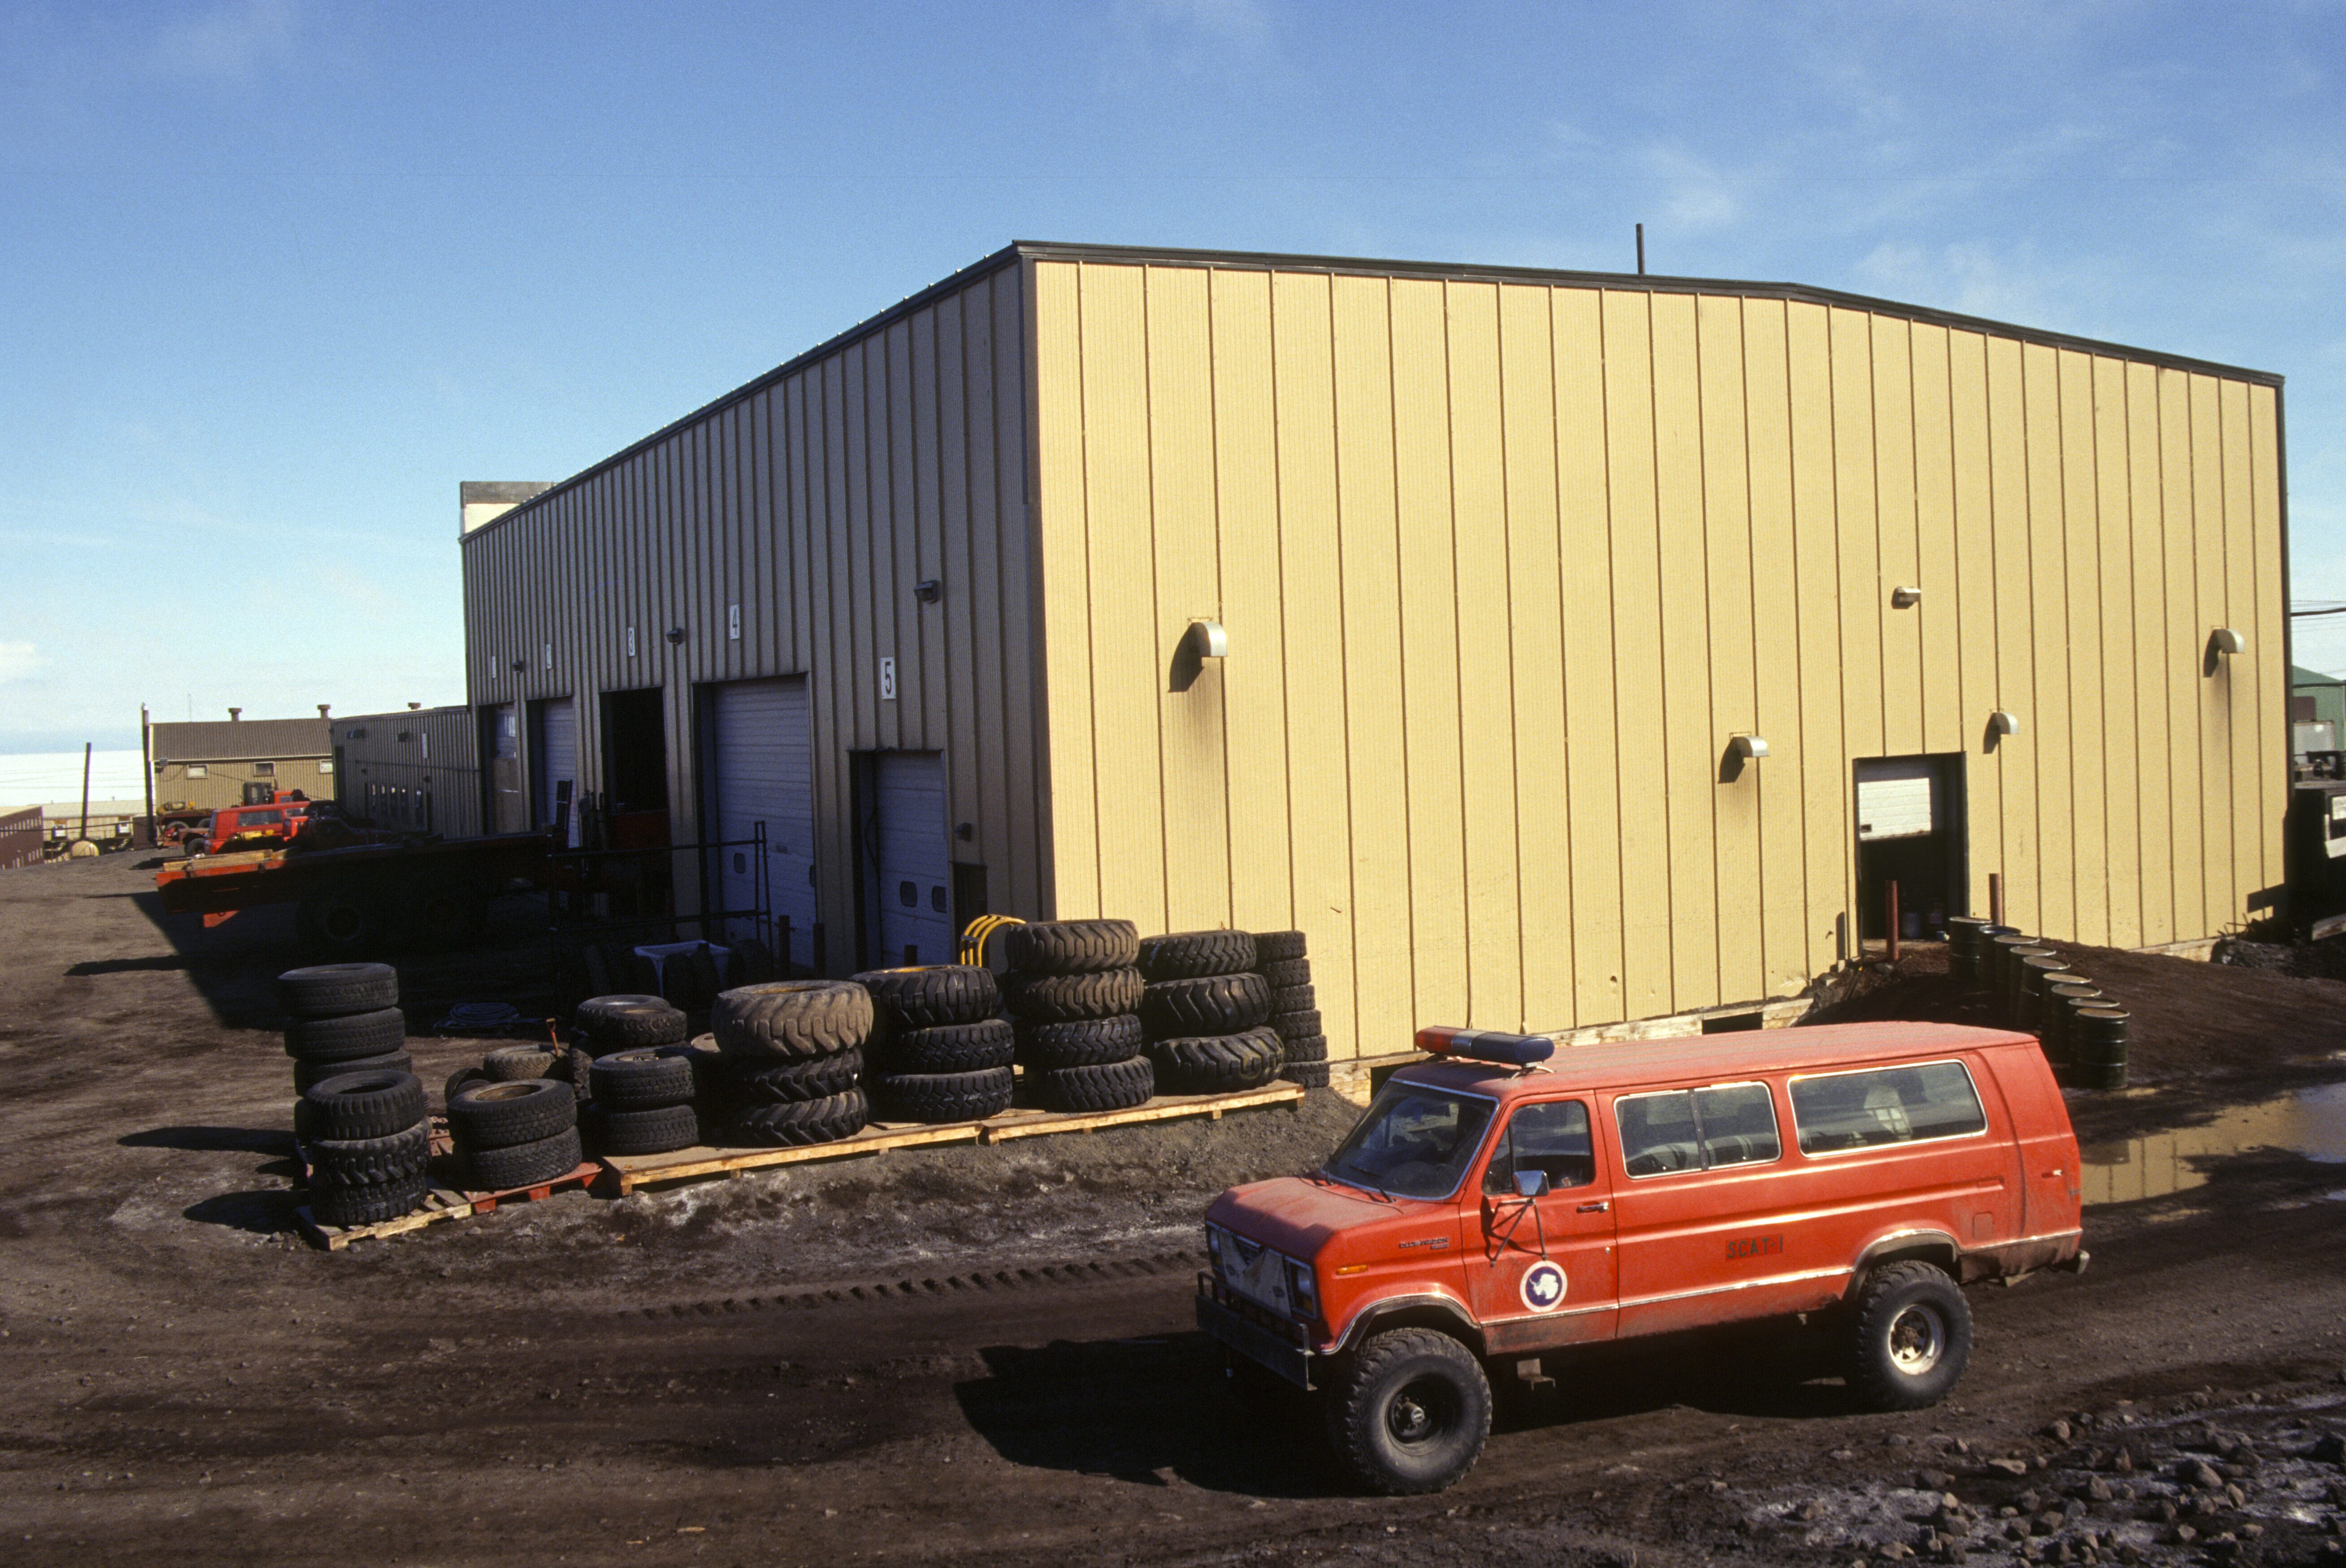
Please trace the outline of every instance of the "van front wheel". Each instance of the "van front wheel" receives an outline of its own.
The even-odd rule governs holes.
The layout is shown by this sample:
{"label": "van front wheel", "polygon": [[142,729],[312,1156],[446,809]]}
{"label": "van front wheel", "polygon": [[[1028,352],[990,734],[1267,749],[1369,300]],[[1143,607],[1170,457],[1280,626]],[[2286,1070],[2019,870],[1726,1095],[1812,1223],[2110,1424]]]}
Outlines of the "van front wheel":
{"label": "van front wheel", "polygon": [[1972,1322],[1967,1302],[1957,1286],[1944,1272],[1928,1263],[1911,1261],[1890,1265],[1872,1274],[1855,1306],[1851,1383],[1869,1406],[1880,1410],[1917,1410],[1935,1404],[1954,1386],[1967,1363],[1972,1339]]}
{"label": "van front wheel", "polygon": [[1331,1445],[1341,1466],[1359,1483],[1389,1496],[1438,1492],[1465,1475],[1478,1458],[1490,1430],[1493,1393],[1476,1356],[1457,1339],[1431,1329],[1398,1329],[1374,1335],[1366,1341],[1330,1394],[1327,1417]]}

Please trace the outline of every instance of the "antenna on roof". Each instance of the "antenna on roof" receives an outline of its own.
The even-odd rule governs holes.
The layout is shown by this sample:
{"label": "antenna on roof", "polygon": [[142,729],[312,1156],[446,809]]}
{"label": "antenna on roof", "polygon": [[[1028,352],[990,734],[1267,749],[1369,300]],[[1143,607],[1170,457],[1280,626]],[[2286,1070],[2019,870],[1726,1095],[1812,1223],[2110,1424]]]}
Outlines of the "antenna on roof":
{"label": "antenna on roof", "polygon": [[1642,222],[1636,224],[1636,241],[1637,270],[1638,275],[1643,276],[1647,271],[1644,229]]}

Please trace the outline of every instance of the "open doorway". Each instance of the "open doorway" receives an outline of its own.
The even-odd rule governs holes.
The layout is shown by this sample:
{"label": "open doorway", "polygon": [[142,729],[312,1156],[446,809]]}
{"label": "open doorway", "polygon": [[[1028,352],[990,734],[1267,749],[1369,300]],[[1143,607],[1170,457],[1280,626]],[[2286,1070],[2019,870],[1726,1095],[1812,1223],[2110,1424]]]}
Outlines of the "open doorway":
{"label": "open doorway", "polygon": [[1888,889],[1896,884],[1902,938],[1937,937],[1947,916],[1964,913],[1967,887],[1963,798],[1964,758],[1960,753],[1859,759],[1854,763],[1857,833],[1856,853],[1859,934],[1862,942],[1883,942],[1889,937]]}
{"label": "open doorway", "polygon": [[607,813],[614,818],[648,812],[666,812],[668,807],[667,754],[663,718],[663,690],[655,687],[604,693],[603,699],[603,769]]}

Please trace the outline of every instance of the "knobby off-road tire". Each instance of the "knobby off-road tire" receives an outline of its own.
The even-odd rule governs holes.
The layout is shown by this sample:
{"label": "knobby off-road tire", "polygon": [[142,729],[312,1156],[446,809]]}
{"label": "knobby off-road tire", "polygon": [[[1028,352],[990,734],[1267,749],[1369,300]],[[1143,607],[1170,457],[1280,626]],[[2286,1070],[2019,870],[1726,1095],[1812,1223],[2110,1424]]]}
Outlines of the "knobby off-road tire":
{"label": "knobby off-road tire", "polygon": [[1321,1013],[1316,1007],[1284,1011],[1274,1009],[1265,1022],[1285,1040],[1321,1034],[1323,1028]]}
{"label": "knobby off-road tire", "polygon": [[1274,991],[1309,985],[1313,983],[1310,960],[1299,959],[1259,962],[1255,971],[1262,975]]}
{"label": "knobby off-road tire", "polygon": [[1137,1013],[1146,983],[1137,968],[1125,967],[1111,970],[1059,974],[1033,973],[1017,970],[1004,977],[1001,988],[1007,1009],[1022,1020],[1046,1023],[1092,1020]]}
{"label": "knobby off-road tire", "polygon": [[1283,1062],[1280,1038],[1268,1028],[1258,1028],[1228,1035],[1177,1038],[1150,1043],[1146,1053],[1155,1067],[1158,1086],[1169,1093],[1207,1094],[1231,1093],[1262,1086],[1275,1078]]}
{"label": "knobby off-road tire", "polygon": [[1289,1062],[1281,1068],[1280,1078],[1308,1088],[1325,1088],[1330,1085],[1331,1076],[1329,1064],[1324,1060],[1314,1062]]}
{"label": "knobby off-road tire", "polygon": [[[543,1184],[571,1174],[582,1163],[583,1154],[579,1132],[571,1125],[549,1136],[528,1142],[493,1147],[476,1147],[465,1151],[465,1165],[476,1191],[502,1191]],[[566,1105],[572,1105],[566,1090],[563,1099]]]}
{"label": "knobby off-road tire", "polygon": [[429,1190],[428,1177],[420,1174],[399,1183],[377,1186],[311,1187],[309,1205],[312,1220],[320,1225],[345,1227],[377,1224],[400,1217],[423,1207]]}
{"label": "knobby off-road tire", "polygon": [[1145,979],[1151,982],[1239,973],[1253,970],[1258,960],[1252,934],[1234,930],[1214,930],[1156,935],[1141,941],[1137,964]]}
{"label": "knobby off-road tire", "polygon": [[784,1060],[811,1060],[862,1045],[872,1028],[873,1008],[871,995],[861,984],[824,980],[770,982],[721,993],[711,1008],[710,1026],[719,1048],[729,1056],[758,1056]]}
{"label": "knobby off-road tire", "polygon": [[548,1080],[526,1080],[510,1083],[485,1082],[466,1086],[446,1103],[452,1140],[459,1150],[469,1153],[540,1142],[575,1126],[577,1103],[570,1085]]}
{"label": "knobby off-road tire", "polygon": [[1330,1441],[1341,1468],[1365,1488],[1389,1496],[1440,1492],[1464,1476],[1478,1458],[1489,1433],[1493,1401],[1488,1380],[1474,1353],[1454,1339],[1432,1329],[1398,1329],[1373,1335],[1364,1343],[1330,1393],[1326,1410]]}
{"label": "knobby off-road tire", "polygon": [[1290,1038],[1281,1035],[1283,1054],[1289,1064],[1314,1062],[1324,1063],[1327,1059],[1327,1042],[1324,1035],[1314,1033]]}
{"label": "knobby off-road tire", "polygon": [[1137,1014],[1126,1013],[1105,1018],[1060,1023],[1020,1023],[1015,1029],[1015,1060],[1031,1070],[1051,1070],[1124,1062],[1141,1054],[1147,1039]]}
{"label": "knobby off-road tire", "polygon": [[1299,930],[1254,933],[1258,962],[1266,964],[1277,962],[1303,959],[1307,953],[1306,934]]}
{"label": "knobby off-road tire", "polygon": [[1134,922],[1121,920],[1084,920],[1027,923],[1006,928],[1003,934],[1006,957],[1011,969],[1035,973],[1066,974],[1105,972],[1136,965],[1140,943]]}
{"label": "knobby off-road tire", "polygon": [[1010,1107],[1015,1081],[1009,1065],[984,1070],[953,1074],[893,1074],[875,1075],[871,1082],[879,1119],[935,1124],[984,1119]]}
{"label": "knobby off-road tire", "polygon": [[320,1063],[296,1059],[294,1063],[294,1084],[298,1094],[305,1094],[318,1084],[337,1076],[361,1072],[413,1072],[413,1059],[406,1052],[393,1052],[376,1056],[335,1062]]}
{"label": "knobby off-road tire", "polygon": [[889,1032],[923,1029],[986,1020],[1000,1011],[1000,996],[993,972],[983,967],[941,963],[877,970],[854,974],[851,981],[870,992],[877,1022]]}
{"label": "knobby off-road tire", "polygon": [[311,1161],[311,1189],[394,1186],[422,1177],[429,1165],[428,1127],[420,1121],[388,1135],[359,1139],[312,1138],[305,1146]]}
{"label": "knobby off-road tire", "polygon": [[699,1117],[692,1105],[687,1103],[620,1111],[590,1103],[583,1123],[589,1142],[603,1154],[621,1156],[651,1155],[690,1147],[699,1142]]}
{"label": "knobby off-road tire", "polygon": [[305,1119],[310,1137],[336,1140],[373,1139],[393,1136],[423,1123],[427,1113],[423,1084],[412,1073],[372,1071],[336,1074],[310,1086],[302,1096],[310,1109]]}
{"label": "knobby off-road tire", "polygon": [[398,1000],[397,972],[389,965],[374,962],[347,962],[308,966],[285,972],[277,978],[280,1000],[286,1012],[296,1019],[330,1018],[393,1007]]}
{"label": "knobby off-road tire", "polygon": [[1148,985],[1139,1011],[1145,1031],[1153,1041],[1194,1036],[1235,1034],[1261,1025],[1270,1013],[1270,992],[1261,977],[1250,972],[1152,983]]}
{"label": "knobby off-road tire", "polygon": [[801,1146],[832,1142],[850,1136],[866,1125],[870,1118],[866,1097],[859,1088],[821,1099],[746,1107],[727,1119],[723,1134],[727,1143],[734,1146],[764,1147]]}
{"label": "knobby off-road tire", "polygon": [[[658,1046],[612,1054],[594,1061],[590,1068],[590,1096],[606,1112],[621,1113],[690,1105],[699,1093],[696,1062],[698,1054],[688,1046]],[[614,1152],[658,1152],[646,1150]]]}
{"label": "knobby off-road tire", "polygon": [[940,1025],[892,1033],[874,1044],[873,1053],[891,1074],[963,1074],[1010,1067],[1015,1058],[1016,1037],[1009,1020],[988,1017],[978,1022]]}
{"label": "knobby off-road tire", "polygon": [[1030,1080],[1037,1100],[1046,1109],[1061,1112],[1095,1112],[1130,1108],[1146,1104],[1156,1093],[1153,1064],[1143,1055],[1127,1061],[1038,1071]]}
{"label": "knobby off-road tire", "polygon": [[1317,1010],[1316,988],[1310,984],[1285,987],[1273,987],[1271,993],[1270,1011],[1272,1014],[1299,1013]]}
{"label": "knobby off-road tire", "polygon": [[531,1045],[500,1047],[484,1055],[482,1065],[487,1079],[497,1082],[514,1082],[552,1076],[557,1054],[550,1049]]}
{"label": "knobby off-road tire", "polygon": [[1943,1272],[1927,1262],[1909,1261],[1887,1265],[1870,1275],[1851,1314],[1850,1383],[1870,1408],[1884,1410],[1919,1410],[1937,1403],[1953,1387],[1966,1365],[1973,1339],[1971,1312],[1959,1287]]}
{"label": "knobby off-road tire", "polygon": [[622,993],[591,998],[580,1003],[574,1015],[576,1026],[590,1037],[596,1054],[655,1045],[683,1043],[690,1034],[686,1014],[658,996],[644,993]]}
{"label": "knobby off-road tire", "polygon": [[385,1054],[403,1049],[406,1034],[405,1014],[395,1006],[330,1017],[292,1019],[283,1031],[284,1049],[291,1057],[315,1062],[335,1062]]}
{"label": "knobby off-road tire", "polygon": [[862,1050],[852,1048],[809,1062],[785,1062],[766,1058],[722,1058],[715,1095],[720,1104],[740,1108],[798,1104],[831,1098],[859,1087],[866,1065]]}

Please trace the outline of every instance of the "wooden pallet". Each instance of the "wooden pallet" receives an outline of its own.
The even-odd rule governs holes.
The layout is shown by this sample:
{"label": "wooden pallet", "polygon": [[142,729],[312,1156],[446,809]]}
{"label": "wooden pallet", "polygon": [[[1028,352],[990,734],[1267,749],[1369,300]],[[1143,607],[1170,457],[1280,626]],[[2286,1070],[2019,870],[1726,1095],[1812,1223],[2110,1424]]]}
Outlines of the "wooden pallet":
{"label": "wooden pallet", "polygon": [[428,1189],[423,1207],[397,1218],[353,1227],[335,1227],[318,1222],[306,1203],[296,1209],[296,1217],[311,1243],[331,1252],[343,1250],[358,1240],[402,1235],[437,1223],[491,1213],[503,1204],[544,1200],[558,1192],[586,1189],[603,1175],[602,1164],[588,1159],[563,1176],[529,1186],[495,1191],[468,1191],[435,1184]]}
{"label": "wooden pallet", "polygon": [[728,1149],[698,1146],[659,1155],[604,1156],[602,1166],[612,1174],[621,1196],[652,1184],[719,1176],[737,1176],[771,1166],[866,1156],[897,1148],[958,1144],[989,1144],[1052,1134],[1087,1132],[1102,1127],[1199,1115],[1218,1120],[1228,1111],[1300,1103],[1306,1092],[1300,1085],[1282,1081],[1261,1088],[1224,1095],[1160,1095],[1137,1107],[1095,1113],[1056,1113],[1016,1107],[987,1119],[935,1125],[873,1123],[850,1137],[824,1144],[786,1148]]}

